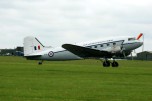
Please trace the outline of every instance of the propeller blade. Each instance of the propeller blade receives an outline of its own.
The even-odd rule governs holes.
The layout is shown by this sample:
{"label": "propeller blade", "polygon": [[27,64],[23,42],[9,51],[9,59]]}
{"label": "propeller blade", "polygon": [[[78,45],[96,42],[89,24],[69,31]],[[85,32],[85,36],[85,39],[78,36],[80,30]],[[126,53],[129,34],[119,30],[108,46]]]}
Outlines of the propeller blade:
{"label": "propeller blade", "polygon": [[123,54],[125,59],[126,59],[126,55],[124,51],[122,51]]}
{"label": "propeller blade", "polygon": [[140,33],[137,38],[138,41],[141,37],[142,35],[143,37],[143,33]]}

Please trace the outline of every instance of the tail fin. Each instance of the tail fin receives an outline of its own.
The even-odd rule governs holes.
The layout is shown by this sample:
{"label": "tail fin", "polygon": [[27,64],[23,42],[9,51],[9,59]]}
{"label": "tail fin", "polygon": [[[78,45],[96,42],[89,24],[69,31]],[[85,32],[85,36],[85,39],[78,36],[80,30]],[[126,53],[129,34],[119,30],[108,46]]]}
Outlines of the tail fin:
{"label": "tail fin", "polygon": [[43,50],[44,46],[37,38],[30,36],[26,37],[24,39],[24,56],[30,56],[28,55],[32,54],[36,52],[39,52]]}

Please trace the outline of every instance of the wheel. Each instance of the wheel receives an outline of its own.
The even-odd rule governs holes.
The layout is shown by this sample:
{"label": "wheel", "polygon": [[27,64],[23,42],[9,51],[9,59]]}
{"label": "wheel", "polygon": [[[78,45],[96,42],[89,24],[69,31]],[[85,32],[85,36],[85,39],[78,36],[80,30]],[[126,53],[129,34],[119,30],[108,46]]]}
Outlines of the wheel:
{"label": "wheel", "polygon": [[38,65],[42,65],[42,62],[38,62]]}
{"label": "wheel", "polygon": [[118,67],[119,66],[118,62],[115,62],[115,66]]}
{"label": "wheel", "polygon": [[110,65],[110,61],[104,61],[103,63],[103,67],[109,67]]}
{"label": "wheel", "polygon": [[118,62],[114,61],[112,64],[112,67],[118,67],[119,66]]}

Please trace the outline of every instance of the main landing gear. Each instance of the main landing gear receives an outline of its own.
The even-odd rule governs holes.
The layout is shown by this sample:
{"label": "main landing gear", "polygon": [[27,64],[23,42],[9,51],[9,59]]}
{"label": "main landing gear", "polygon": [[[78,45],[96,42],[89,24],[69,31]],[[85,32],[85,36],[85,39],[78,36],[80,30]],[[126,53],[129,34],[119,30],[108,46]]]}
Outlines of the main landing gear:
{"label": "main landing gear", "polygon": [[108,61],[110,60],[105,60],[103,63],[103,67],[110,67],[110,63],[112,67],[118,67],[119,66],[118,61],[117,63],[114,59],[113,62]]}

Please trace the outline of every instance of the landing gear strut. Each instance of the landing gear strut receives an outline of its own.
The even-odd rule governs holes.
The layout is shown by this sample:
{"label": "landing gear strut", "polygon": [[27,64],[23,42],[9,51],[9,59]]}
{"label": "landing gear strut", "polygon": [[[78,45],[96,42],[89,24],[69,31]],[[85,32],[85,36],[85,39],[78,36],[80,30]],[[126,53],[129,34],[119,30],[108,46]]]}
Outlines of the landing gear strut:
{"label": "landing gear strut", "polygon": [[103,63],[103,67],[110,67],[110,65],[113,67],[118,67],[119,66],[118,61],[117,63],[114,59],[113,62],[108,61],[110,60],[105,60]]}

